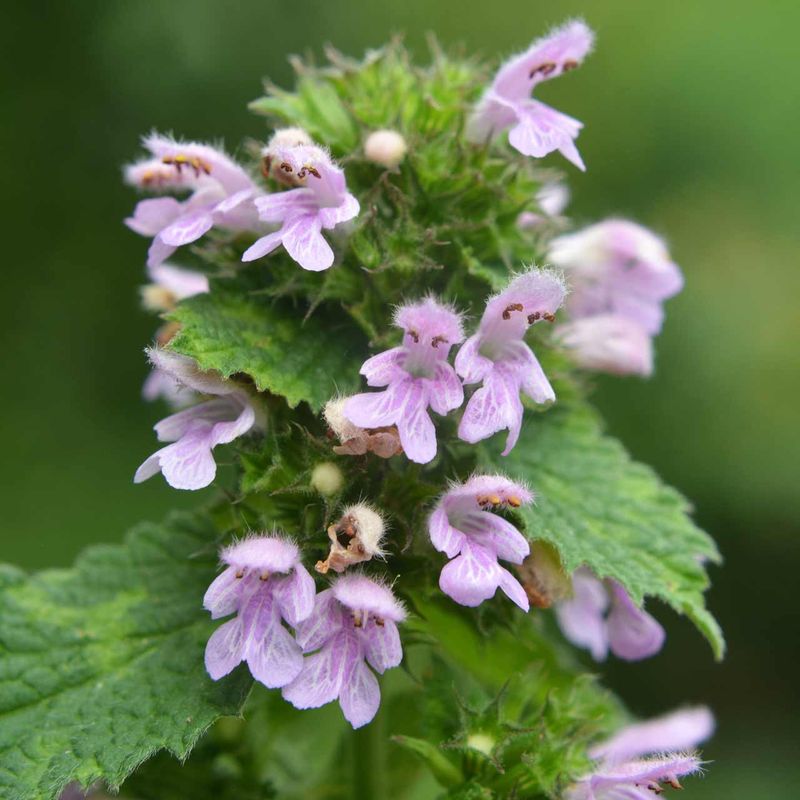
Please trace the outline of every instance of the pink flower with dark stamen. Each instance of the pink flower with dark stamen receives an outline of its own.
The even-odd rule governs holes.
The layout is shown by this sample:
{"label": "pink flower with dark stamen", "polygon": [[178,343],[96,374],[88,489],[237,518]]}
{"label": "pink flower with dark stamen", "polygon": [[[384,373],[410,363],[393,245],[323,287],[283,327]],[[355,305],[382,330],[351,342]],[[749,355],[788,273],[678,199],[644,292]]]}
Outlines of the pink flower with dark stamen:
{"label": "pink flower with dark stamen", "polygon": [[507,455],[514,446],[520,433],[523,413],[520,391],[538,403],[554,401],[555,394],[537,359],[524,340],[528,326],[543,320],[552,321],[565,296],[565,286],[560,276],[550,271],[533,269],[514,278],[504,290],[489,300],[477,332],[464,343],[455,358],[455,368],[466,384],[482,382],[482,386],[470,397],[459,427],[458,436],[467,442],[475,443],[505,429],[509,431],[503,455]]}
{"label": "pink flower with dark stamen", "polygon": [[345,402],[344,415],[355,425],[369,430],[396,425],[404,452],[411,461],[427,464],[436,456],[437,448],[435,428],[428,411],[429,407],[438,414],[445,415],[462,405],[464,395],[461,382],[447,359],[451,346],[464,340],[461,316],[432,298],[398,307],[393,323],[404,331],[403,344],[367,359],[360,370],[371,387],[387,387],[383,392],[363,393],[352,397]]}
{"label": "pink flower with dark stamen", "polygon": [[609,650],[619,658],[630,661],[640,660],[652,656],[660,650],[665,640],[665,631],[653,617],[635,604],[623,587],[616,581],[609,579],[601,581],[587,567],[580,567],[572,576],[573,598],[557,603],[555,609],[558,623],[565,636],[577,646],[589,650],[596,662],[606,659]]}
{"label": "pink flower with dark stamen", "polygon": [[215,479],[216,467],[212,451],[217,445],[231,442],[254,428],[257,423],[257,413],[251,397],[245,390],[213,371],[202,372],[192,359],[160,349],[149,349],[148,354],[154,369],[169,375],[182,386],[211,398],[176,413],[160,421],[154,428],[160,441],[173,442],[147,458],[135,473],[134,482],[140,483],[161,471],[169,485],[178,489],[198,490],[207,486]]}
{"label": "pink flower with dark stamen", "polygon": [[574,142],[583,126],[580,122],[531,97],[531,93],[538,84],[579,66],[592,47],[594,38],[592,31],[580,20],[567,23],[541,39],[536,40],[525,52],[509,59],[500,69],[473,112],[468,124],[467,135],[472,142],[480,143],[509,128],[509,143],[524,155],[540,158],[556,150],[581,170],[586,169]]}
{"label": "pink flower with dark stamen", "polygon": [[530,544],[515,527],[492,511],[503,508],[516,508],[533,501],[533,494],[524,486],[500,475],[480,475],[452,488],[442,496],[430,518],[428,528],[432,544],[451,559],[441,572],[439,584],[443,592],[460,604],[473,607],[494,596],[499,587],[517,605],[525,611],[529,611],[529,602],[523,587],[509,571],[499,565],[498,558],[519,565],[530,553]]}
{"label": "pink flower with dark stamen", "polygon": [[628,726],[605,742],[591,749],[588,754],[598,762],[593,772],[581,778],[567,789],[564,800],[651,800],[669,788],[682,788],[678,778],[702,772],[702,763],[697,755],[689,751],[710,736],[714,729],[714,720],[708,708],[699,707],[679,711],[653,720]]}
{"label": "pink flower with dark stamen", "polygon": [[307,654],[301,672],[282,692],[284,698],[299,709],[316,708],[338,699],[345,717],[355,729],[373,720],[380,703],[380,689],[376,678],[370,667],[379,673],[399,665],[402,659],[402,649],[397,624],[405,619],[406,613],[389,588],[360,574],[351,574],[338,579],[330,588],[318,594],[312,614],[297,627],[296,640]]}
{"label": "pink flower with dark stamen", "polygon": [[274,536],[252,536],[222,550],[221,561],[228,566],[208,588],[203,603],[214,619],[236,614],[234,618],[221,625],[210,637],[205,652],[205,666],[212,679],[217,680],[228,674],[242,661],[246,661],[254,678],[269,688],[283,687],[296,678],[303,666],[302,650],[283,623],[296,627],[309,617],[314,607],[315,589],[314,580],[302,565],[297,546],[289,540]]}
{"label": "pink flower with dark stamen", "polygon": [[142,200],[137,204],[133,216],[124,221],[136,233],[153,238],[148,254],[148,265],[152,267],[161,264],[180,246],[196,241],[215,226],[237,230],[258,228],[257,216],[251,201],[260,192],[246,172],[224,153],[210,146],[192,142],[184,143],[153,133],[142,141],[153,157],[127,167],[125,171],[126,181],[140,188],[161,193],[169,191],[190,191],[190,196],[182,202],[173,197],[161,197]]}
{"label": "pink flower with dark stamen", "polygon": [[347,189],[344,173],[324,150],[313,144],[297,143],[297,139],[288,140],[276,134],[264,155],[269,164],[269,171],[280,171],[283,181],[297,188],[260,197],[255,202],[259,217],[264,223],[280,223],[280,229],[258,239],[243,255],[242,260],[248,262],[265,256],[282,244],[293,260],[306,270],[317,271],[328,269],[334,263],[334,252],[322,234],[323,229],[329,230],[359,214],[359,202]]}

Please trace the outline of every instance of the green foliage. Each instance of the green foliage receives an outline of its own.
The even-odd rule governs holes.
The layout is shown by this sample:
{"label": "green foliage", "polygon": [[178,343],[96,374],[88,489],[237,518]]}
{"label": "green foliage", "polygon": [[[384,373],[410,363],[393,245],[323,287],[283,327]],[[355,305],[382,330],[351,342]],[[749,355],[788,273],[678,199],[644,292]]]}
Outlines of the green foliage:
{"label": "green foliage", "polygon": [[202,595],[216,572],[215,530],[194,518],[176,515],[162,526],[144,524],[132,531],[124,545],[94,547],[87,550],[72,569],[47,571],[30,577],[8,566],[0,574],[0,707],[4,716],[0,732],[0,794],[9,800],[55,797],[68,781],[77,780],[86,786],[99,778],[116,787],[138,764],[163,747],[183,759],[209,725],[222,714],[238,714],[252,682],[246,671],[240,670],[225,682],[212,683],[203,667],[203,649],[213,626],[202,608]]}
{"label": "green foliage", "polygon": [[604,434],[596,413],[582,404],[560,404],[545,414],[531,415],[513,452],[505,459],[497,455],[497,448],[483,447],[483,464],[529,481],[539,495],[537,504],[521,510],[529,538],[546,540],[557,548],[568,573],[586,564],[599,576],[613,578],[622,583],[638,604],[648,595],[656,596],[693,620],[710,643],[718,659],[724,654],[724,641],[718,625],[705,607],[703,593],[709,584],[704,563],[720,561],[714,542],[690,520],[688,502],[676,491],[664,485],[650,468],[633,462],[619,442]]}

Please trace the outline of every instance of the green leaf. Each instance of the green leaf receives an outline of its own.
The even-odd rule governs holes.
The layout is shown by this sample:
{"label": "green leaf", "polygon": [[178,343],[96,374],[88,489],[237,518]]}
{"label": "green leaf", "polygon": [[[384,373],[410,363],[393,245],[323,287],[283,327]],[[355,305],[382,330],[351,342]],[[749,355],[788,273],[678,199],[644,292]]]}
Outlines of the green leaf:
{"label": "green leaf", "polygon": [[619,442],[604,434],[597,415],[587,406],[562,404],[544,413],[531,415],[514,450],[506,459],[487,447],[482,452],[484,468],[500,469],[530,482],[539,497],[535,506],[520,510],[530,538],[545,540],[557,548],[567,572],[587,564],[598,576],[617,579],[639,604],[647,594],[655,596],[690,618],[710,642],[717,659],[724,655],[724,639],[717,623],[705,607],[703,594],[709,583],[703,562],[721,560],[713,541],[690,520],[688,503],[677,491],[664,485],[651,469],[633,461]]}
{"label": "green leaf", "polygon": [[215,369],[227,377],[241,372],[251,377],[259,390],[283,396],[291,408],[304,400],[317,412],[336,392],[354,391],[359,385],[359,369],[366,353],[366,344],[357,331],[346,325],[343,312],[340,319],[320,309],[305,320],[303,310],[285,302],[277,301],[214,284],[212,293],[191,298],[181,303],[171,315],[182,327],[170,344],[171,349],[195,359],[203,369]]}
{"label": "green leaf", "polygon": [[418,756],[427,766],[440,784],[445,787],[452,787],[461,784],[464,778],[458,767],[444,755],[437,746],[425,740],[409,736],[397,735],[391,738],[396,744]]}
{"label": "green leaf", "polygon": [[137,765],[163,747],[184,759],[203,732],[221,715],[238,714],[252,682],[245,668],[217,684],[208,678],[203,665],[204,646],[215,625],[202,608],[203,593],[216,573],[215,528],[188,515],[173,515],[164,525],[142,524],[133,530],[124,544],[88,548],[71,569],[46,571],[30,576],[8,565],[0,568],[0,754],[0,795],[7,800],[48,800],[74,779],[86,786],[99,779],[116,788]]}

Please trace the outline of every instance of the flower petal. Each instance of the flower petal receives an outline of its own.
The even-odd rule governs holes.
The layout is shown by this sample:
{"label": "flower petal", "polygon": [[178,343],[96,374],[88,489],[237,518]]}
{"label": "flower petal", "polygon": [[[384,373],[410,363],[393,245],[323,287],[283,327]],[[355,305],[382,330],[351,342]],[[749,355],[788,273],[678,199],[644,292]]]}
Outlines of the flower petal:
{"label": "flower petal", "polygon": [[354,729],[360,728],[371,721],[377,712],[380,704],[380,691],[377,679],[363,660],[358,660],[353,666],[352,670],[344,682],[340,693],[339,700],[344,716]]}
{"label": "flower petal", "polygon": [[451,559],[458,555],[467,540],[466,535],[451,525],[445,508],[440,506],[434,510],[429,520],[428,531],[432,544],[438,551],[443,552]]}
{"label": "flower petal", "polygon": [[283,231],[279,230],[269,234],[260,238],[243,253],[242,258],[242,262],[248,262],[256,260],[265,256],[274,250],[282,243]]}
{"label": "flower petal", "polygon": [[445,361],[441,361],[436,365],[435,376],[430,382],[428,394],[431,408],[440,415],[445,415],[462,405],[464,398],[464,393],[462,384],[451,365]]}
{"label": "flower petal", "polygon": [[662,626],[647,612],[637,607],[623,587],[615,581],[609,581],[613,598],[612,608],[607,618],[608,637],[611,650],[617,657],[630,661],[643,659],[652,656],[662,648],[666,634]]}
{"label": "flower petal", "polygon": [[213,680],[218,680],[232,671],[243,659],[243,643],[241,622],[237,617],[221,625],[210,637],[205,650],[205,664],[207,672]]}
{"label": "flower petal", "polygon": [[401,663],[403,655],[399,631],[394,621],[386,619],[382,626],[372,623],[363,635],[366,658],[377,672],[382,673],[388,669],[396,667]]}
{"label": "flower petal", "polygon": [[589,650],[596,662],[606,659],[608,649],[608,637],[604,614],[608,604],[608,596],[602,583],[588,569],[580,568],[572,576],[573,597],[556,605],[555,612],[559,626],[566,638],[579,647]]}
{"label": "flower petal", "polygon": [[450,561],[442,570],[439,581],[440,589],[459,604],[470,607],[477,606],[494,595],[501,581],[501,570],[493,553],[488,549],[468,542],[464,546],[461,555]]}
{"label": "flower petal", "polygon": [[238,570],[233,567],[229,567],[216,577],[207,590],[203,599],[203,607],[211,613],[213,620],[226,616],[238,610],[243,591],[245,578],[237,577]]}
{"label": "flower petal", "polygon": [[509,599],[524,611],[529,611],[529,600],[525,591],[517,579],[506,569],[499,567],[500,573],[500,579],[499,586]]}
{"label": "flower petal", "polygon": [[282,616],[291,626],[296,627],[310,616],[314,609],[316,588],[313,578],[303,566],[298,563],[290,575],[280,578],[273,578],[273,596],[280,608]]}
{"label": "flower petal", "polygon": [[334,259],[334,252],[321,233],[321,222],[317,215],[301,215],[287,223],[282,230],[282,239],[284,247],[292,258],[303,268],[310,271],[322,271],[332,266]]}
{"label": "flower petal", "polygon": [[213,227],[214,222],[212,214],[206,209],[202,209],[181,216],[160,232],[160,238],[167,245],[176,247],[191,243],[202,237],[205,233]]}

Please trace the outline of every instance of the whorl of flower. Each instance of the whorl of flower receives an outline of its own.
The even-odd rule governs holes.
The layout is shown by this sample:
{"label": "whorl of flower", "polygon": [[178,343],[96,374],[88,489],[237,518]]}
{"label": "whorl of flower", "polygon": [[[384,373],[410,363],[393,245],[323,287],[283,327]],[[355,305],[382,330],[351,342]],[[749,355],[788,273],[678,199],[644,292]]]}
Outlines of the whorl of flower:
{"label": "whorl of flower", "polygon": [[391,426],[375,429],[365,429],[355,425],[346,418],[344,409],[349,397],[338,397],[330,400],[323,410],[323,415],[330,430],[339,440],[340,444],[333,447],[335,453],[341,455],[364,455],[369,451],[382,458],[389,458],[403,452],[396,426]]}
{"label": "whorl of flower", "polygon": [[382,546],[385,530],[385,524],[381,515],[367,503],[359,503],[345,508],[340,519],[328,527],[327,533],[331,543],[329,554],[326,560],[317,562],[315,567],[318,572],[324,574],[331,570],[341,574],[351,565],[370,560],[374,557],[382,558],[385,554]]}
{"label": "whorl of flower", "polygon": [[653,373],[653,349],[651,337],[636,323],[619,315],[601,314],[593,316],[575,319],[558,327],[554,335],[564,346],[572,351],[576,363],[582,368],[619,375],[638,375],[646,377]]}
{"label": "whorl of flower", "polygon": [[557,220],[568,204],[570,197],[569,189],[564,183],[552,182],[544,185],[535,195],[535,200],[541,212],[522,211],[517,218],[517,224],[520,229],[527,230],[535,229],[543,223],[549,220]]}
{"label": "whorl of flower", "polygon": [[580,122],[531,97],[531,92],[539,83],[556,77],[579,66],[592,47],[595,34],[581,21],[573,20],[554,30],[546,36],[537,40],[524,52],[509,59],[500,69],[473,112],[467,127],[467,136],[472,142],[480,143],[510,127],[509,143],[524,155],[540,158],[556,150],[581,170],[586,169],[574,142],[583,126]]}
{"label": "whorl of flower", "polygon": [[319,707],[338,699],[345,717],[355,729],[371,721],[377,712],[380,702],[380,690],[376,677],[367,664],[379,673],[399,665],[402,659],[402,649],[397,624],[405,619],[406,613],[389,588],[360,574],[342,576],[328,589],[318,594],[311,616],[297,627],[296,638],[305,653],[314,653],[305,658],[302,670],[295,680],[283,689],[283,697],[298,709]]}
{"label": "whorl of flower", "polygon": [[565,636],[577,646],[589,650],[595,660],[601,661],[606,658],[609,650],[619,658],[630,661],[640,660],[652,656],[660,650],[665,640],[665,631],[653,617],[635,604],[622,586],[614,580],[600,581],[588,568],[580,567],[572,576],[573,597],[556,604],[555,610],[558,623]]}
{"label": "whorl of flower", "polygon": [[566,790],[565,800],[649,800],[664,792],[667,787],[681,789],[680,777],[701,772],[702,764],[697,755],[689,751],[710,736],[714,728],[713,717],[708,709],[700,707],[675,712],[657,719],[628,726],[607,741],[590,750],[589,755],[598,762],[593,772],[581,778]]}
{"label": "whorl of flower", "polygon": [[521,429],[523,408],[519,394],[523,392],[538,404],[553,401],[555,394],[536,357],[523,339],[528,327],[541,320],[552,321],[565,296],[565,286],[560,276],[550,271],[533,269],[514,278],[505,289],[488,301],[477,332],[464,343],[455,358],[455,368],[466,384],[482,382],[482,386],[470,398],[459,426],[458,436],[465,441],[475,443],[505,429],[509,431],[503,455],[507,455],[515,445]]}
{"label": "whorl of flower", "polygon": [[461,316],[451,309],[430,297],[424,300],[401,306],[396,311],[394,323],[404,331],[403,344],[367,359],[360,371],[370,387],[387,387],[384,391],[356,395],[345,402],[344,413],[350,422],[362,428],[375,429],[396,425],[404,452],[409,459],[418,463],[428,463],[435,457],[437,448],[435,427],[428,412],[429,407],[438,414],[445,415],[462,404],[464,395],[461,382],[447,360],[451,346],[464,340]]}
{"label": "whorl of flower", "polygon": [[297,677],[304,665],[301,648],[283,624],[283,619],[294,628],[310,616],[314,607],[315,587],[314,580],[302,565],[297,546],[289,540],[274,536],[252,536],[223,549],[219,559],[228,566],[210,585],[202,602],[214,620],[235,613],[235,617],[219,627],[209,639],[205,653],[205,666],[212,679],[217,680],[231,672],[242,661],[246,661],[254,678],[269,688],[283,687]]}
{"label": "whorl of flower", "polygon": [[257,218],[251,200],[260,192],[243,169],[221,151],[207,145],[181,142],[154,133],[143,140],[143,145],[154,157],[126,167],[125,181],[142,189],[159,192],[188,190],[192,193],[186,200],[180,201],[173,197],[161,197],[142,200],[137,204],[133,216],[126,219],[126,224],[137,233],[154,238],[148,253],[148,265],[152,267],[161,264],[180,246],[194,242],[215,226],[237,230],[256,228]]}
{"label": "whorl of flower", "polygon": [[322,234],[322,229],[331,229],[355,217],[359,212],[359,204],[356,198],[348,192],[343,170],[336,166],[327,152],[312,143],[297,143],[298,129],[290,129],[293,133],[290,137],[285,130],[277,132],[263,152],[265,173],[270,174],[277,170],[282,176],[282,182],[296,187],[258,198],[255,202],[260,220],[266,223],[280,223],[280,229],[260,238],[243,254],[242,261],[252,261],[267,255],[282,244],[293,260],[306,270],[317,271],[328,269],[334,263],[334,252]]}
{"label": "whorl of flower", "polygon": [[214,371],[202,372],[192,359],[154,347],[147,352],[154,369],[172,377],[177,383],[200,394],[212,395],[212,398],[178,412],[158,422],[154,427],[159,441],[172,443],[159,450],[144,461],[135,474],[133,482],[140,483],[161,471],[168,484],[177,489],[197,490],[207,486],[215,479],[216,467],[212,451],[217,445],[230,442],[250,431],[257,423],[256,410],[249,395],[243,390]]}
{"label": "whorl of flower", "polygon": [[479,475],[453,487],[442,496],[430,518],[428,528],[432,544],[451,559],[441,571],[439,585],[442,591],[461,605],[473,607],[492,597],[499,587],[517,605],[525,611],[529,610],[529,602],[524,589],[516,578],[498,563],[498,558],[519,565],[530,552],[530,544],[513,525],[492,511],[504,508],[516,508],[533,501],[533,494],[523,485],[499,475]]}

